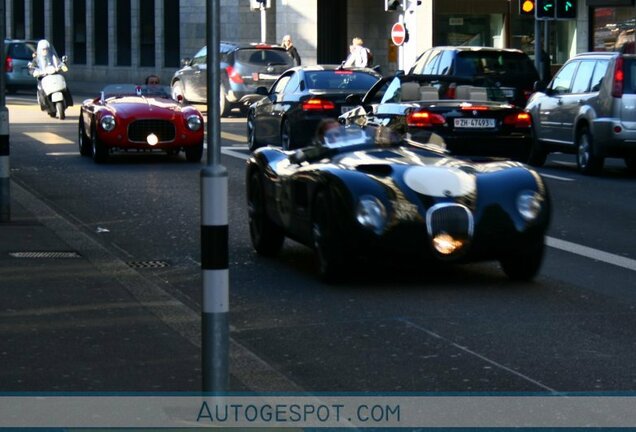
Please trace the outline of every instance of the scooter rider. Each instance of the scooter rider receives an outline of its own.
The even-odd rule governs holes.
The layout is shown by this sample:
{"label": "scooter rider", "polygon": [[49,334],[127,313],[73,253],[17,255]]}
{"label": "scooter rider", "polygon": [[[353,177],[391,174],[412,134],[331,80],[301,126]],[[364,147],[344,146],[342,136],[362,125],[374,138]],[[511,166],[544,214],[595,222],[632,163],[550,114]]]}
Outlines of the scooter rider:
{"label": "scooter rider", "polygon": [[[33,63],[32,75],[38,79],[38,84],[37,88],[38,94],[38,99],[41,109],[51,112],[55,112],[55,107],[51,106],[51,102],[43,90],[41,81],[44,76],[67,71],[68,69],[65,63],[57,55],[54,49],[46,39],[41,39],[37,45],[35,61]],[[64,101],[67,107],[73,105],[71,94],[67,86],[63,92],[64,96]]]}

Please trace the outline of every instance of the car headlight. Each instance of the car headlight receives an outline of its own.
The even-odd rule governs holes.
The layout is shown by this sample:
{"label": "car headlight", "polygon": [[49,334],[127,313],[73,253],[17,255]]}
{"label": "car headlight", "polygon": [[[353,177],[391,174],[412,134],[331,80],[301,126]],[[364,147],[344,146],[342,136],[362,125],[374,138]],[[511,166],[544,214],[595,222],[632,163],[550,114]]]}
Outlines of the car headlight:
{"label": "car headlight", "polygon": [[190,115],[192,116],[187,117],[186,122],[188,128],[192,131],[196,131],[200,129],[202,125],[202,122],[199,116],[195,115]]}
{"label": "car headlight", "polygon": [[116,123],[115,118],[111,115],[107,115],[103,117],[102,117],[100,121],[100,124],[103,130],[109,132],[115,129]]}
{"label": "car headlight", "polygon": [[531,221],[537,218],[541,211],[543,204],[543,197],[539,193],[532,191],[525,190],[520,193],[517,198],[517,209],[523,218],[527,221]]}
{"label": "car headlight", "polygon": [[371,229],[377,233],[383,229],[386,221],[386,211],[384,206],[377,198],[370,196],[364,196],[359,199],[356,211],[356,219],[363,227]]}

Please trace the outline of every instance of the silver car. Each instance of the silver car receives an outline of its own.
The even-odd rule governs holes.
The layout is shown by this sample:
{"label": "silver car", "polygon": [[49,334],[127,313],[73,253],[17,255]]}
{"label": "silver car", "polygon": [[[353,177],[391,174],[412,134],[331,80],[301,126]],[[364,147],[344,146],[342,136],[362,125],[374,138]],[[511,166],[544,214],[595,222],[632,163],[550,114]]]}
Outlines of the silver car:
{"label": "silver car", "polygon": [[605,157],[623,157],[629,170],[636,172],[636,56],[614,52],[582,53],[567,61],[556,74],[547,87],[535,93],[528,102],[526,110],[532,115],[534,138],[528,162],[532,165],[542,166],[549,152],[560,151],[576,154],[577,166],[582,173],[590,175],[598,174],[602,169]]}
{"label": "silver car", "polygon": [[11,93],[21,89],[36,89],[37,81],[29,72],[27,64],[33,60],[33,56],[36,51],[37,42],[30,40],[9,40],[5,39],[5,83],[7,92]]}

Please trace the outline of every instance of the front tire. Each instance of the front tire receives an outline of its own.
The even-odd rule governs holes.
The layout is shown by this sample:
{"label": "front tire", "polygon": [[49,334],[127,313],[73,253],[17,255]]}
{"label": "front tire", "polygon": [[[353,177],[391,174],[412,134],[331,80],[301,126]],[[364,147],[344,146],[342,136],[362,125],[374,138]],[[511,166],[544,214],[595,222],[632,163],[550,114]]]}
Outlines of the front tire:
{"label": "front tire", "polygon": [[281,148],[286,151],[291,150],[295,148],[295,144],[292,137],[291,130],[290,122],[287,120],[283,120],[283,123],[281,127]]}
{"label": "front tire", "polygon": [[500,258],[500,264],[504,272],[511,280],[520,281],[528,281],[533,279],[538,273],[542,264],[545,247],[543,237],[538,241],[533,244],[508,253],[504,256]]}
{"label": "front tire", "polygon": [[220,93],[220,116],[223,117],[227,117],[230,113],[232,108],[230,102],[227,98],[227,93],[223,84],[222,85],[221,83],[219,95]]}
{"label": "front tire", "polygon": [[344,263],[344,258],[342,250],[338,244],[338,234],[333,222],[333,216],[330,212],[330,207],[328,197],[326,192],[320,191],[317,196],[313,208],[312,227],[314,246],[316,252],[319,272],[321,279],[326,282],[330,283],[340,281],[343,275]]}
{"label": "front tire", "polygon": [[531,132],[531,136],[532,136],[530,148],[528,152],[527,163],[528,164],[535,167],[540,167],[544,165],[546,161],[548,153],[545,149],[543,145],[539,140],[537,136],[536,132],[533,125]]}
{"label": "front tire", "polygon": [[57,118],[61,120],[64,120],[65,118],[65,110],[64,103],[63,101],[59,101],[55,103],[56,115]]}
{"label": "front tire", "polygon": [[88,136],[86,135],[84,123],[82,119],[82,114],[80,111],[80,117],[78,129],[78,142],[79,152],[81,156],[91,156],[91,147]]}
{"label": "front tire", "polygon": [[576,140],[577,154],[577,165],[580,172],[586,175],[597,175],[601,170],[604,163],[604,158],[596,155],[593,142],[593,138],[587,126],[584,126],[578,131]]}
{"label": "front tire", "polygon": [[264,256],[274,256],[278,254],[283,245],[285,237],[283,229],[270,220],[267,214],[264,189],[259,172],[255,171],[250,175],[249,181],[248,202],[249,228],[252,245],[258,254]]}
{"label": "front tire", "polygon": [[258,148],[262,146],[257,140],[255,135],[254,112],[250,111],[247,117],[247,125],[248,145],[248,149],[252,152]]}
{"label": "front tire", "polygon": [[184,149],[185,155],[187,161],[193,163],[197,163],[201,161],[203,153],[203,143],[201,143],[197,145],[192,147],[187,147]]}
{"label": "front tire", "polygon": [[109,155],[108,148],[98,139],[96,129],[93,125],[91,132],[91,136],[92,152],[93,161],[98,164],[106,163],[109,159]]}

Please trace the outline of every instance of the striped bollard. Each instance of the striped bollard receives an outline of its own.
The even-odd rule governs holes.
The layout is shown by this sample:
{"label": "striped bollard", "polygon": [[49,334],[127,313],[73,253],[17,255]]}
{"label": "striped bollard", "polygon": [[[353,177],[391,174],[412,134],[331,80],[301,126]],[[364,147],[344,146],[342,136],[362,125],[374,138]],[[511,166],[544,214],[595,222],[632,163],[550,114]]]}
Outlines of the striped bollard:
{"label": "striped bollard", "polygon": [[229,316],[229,281],[228,258],[228,178],[226,169],[220,165],[211,165],[201,171],[201,187],[202,197],[201,256],[203,287],[202,310],[202,356],[203,392],[225,392],[228,387]]}
{"label": "striped bollard", "polygon": [[10,153],[9,130],[9,113],[5,105],[0,108],[0,222],[10,222]]}

